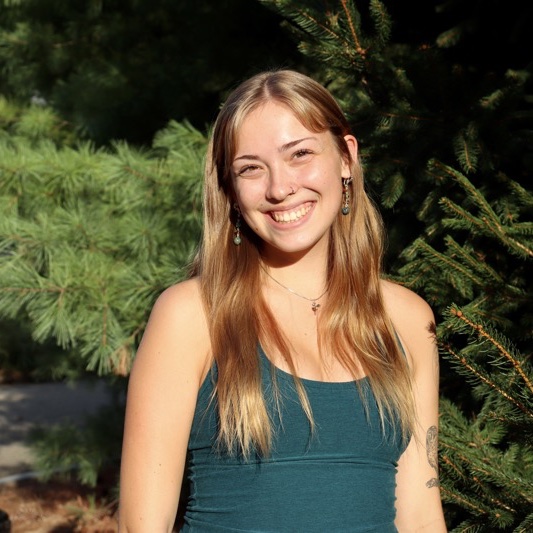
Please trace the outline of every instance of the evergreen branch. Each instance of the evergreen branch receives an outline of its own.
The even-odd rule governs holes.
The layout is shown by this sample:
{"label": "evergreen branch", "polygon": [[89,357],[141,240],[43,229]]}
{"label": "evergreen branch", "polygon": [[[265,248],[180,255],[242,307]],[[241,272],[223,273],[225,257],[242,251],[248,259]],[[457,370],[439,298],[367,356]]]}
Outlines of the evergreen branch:
{"label": "evergreen branch", "polygon": [[433,271],[433,266],[429,264],[425,264],[422,268],[416,268],[417,274],[409,279],[409,281],[404,281],[402,284],[410,288],[419,287],[421,282],[425,281],[427,278],[427,274]]}
{"label": "evergreen branch", "polygon": [[533,512],[530,512],[528,515],[516,529],[516,533],[527,533],[531,531],[533,527]]}
{"label": "evergreen branch", "polygon": [[468,520],[462,523],[457,527],[450,531],[449,533],[482,533],[483,531],[479,523],[473,522],[475,523],[469,523],[472,521]]}
{"label": "evergreen branch", "polygon": [[[466,477],[463,473],[463,471],[457,466],[455,462],[452,461],[450,457],[446,455],[441,455],[441,459],[448,467],[452,469],[458,478],[461,478],[466,479]],[[440,443],[438,444],[443,448],[447,448],[446,444],[443,439],[440,439]]]}
{"label": "evergreen branch", "polygon": [[476,285],[480,285],[479,279],[469,270],[465,267],[453,259],[444,254],[437,251],[430,245],[421,239],[417,239],[416,244],[421,250],[424,253],[433,259],[436,264],[443,263],[460,274],[465,278],[470,280]]}
{"label": "evergreen branch", "polygon": [[[475,472],[482,474],[488,479],[494,479],[494,471],[488,468],[487,465],[493,466],[489,459],[476,460],[476,457],[468,457],[457,447],[449,445],[443,441],[442,446],[456,453],[458,458],[466,465],[470,466],[473,471],[471,476],[466,476],[460,468],[453,462],[449,456],[444,455],[443,460],[447,466],[452,468],[464,481],[471,481],[475,483],[482,492],[486,492],[483,488],[484,485],[479,477]],[[514,493],[518,495],[525,501],[531,503],[533,499],[529,493],[522,490],[524,483],[521,483],[516,479],[506,474],[504,480],[512,485]],[[495,504],[504,509],[512,513],[516,513],[516,509],[511,506],[500,499],[492,496],[488,496],[490,503]],[[467,444],[472,448],[481,449],[474,441]],[[505,483],[499,483],[499,485],[505,485]],[[529,484],[525,485],[529,488]],[[503,474],[507,473],[504,470]]]}
{"label": "evergreen branch", "polygon": [[[109,307],[108,304],[104,304],[102,312],[102,328],[101,345],[104,349],[108,346],[107,339],[107,315]],[[104,291],[105,293],[105,288]]]}
{"label": "evergreen branch", "polygon": [[474,365],[470,364],[464,356],[462,356],[455,352],[451,345],[447,343],[439,342],[439,344],[445,351],[451,355],[482,382],[484,383],[497,392],[503,397],[522,411],[527,416],[533,419],[533,413],[525,406],[514,398],[500,387],[499,387],[484,374],[477,369]]}
{"label": "evergreen branch", "polygon": [[449,501],[453,501],[465,507],[467,507],[474,511],[478,514],[483,515],[487,515],[488,513],[487,511],[480,508],[470,501],[466,499],[462,494],[461,496],[458,492],[454,492],[441,485],[440,489],[442,493],[448,496]]}
{"label": "evergreen branch", "polygon": [[533,258],[533,249],[529,248],[518,241],[516,239],[510,238],[504,230],[502,225],[499,222],[493,225],[487,217],[481,217],[483,221],[489,229],[496,229],[498,233],[502,240],[512,247],[515,247],[522,251],[524,254],[528,255]]}
{"label": "evergreen branch", "polygon": [[436,38],[435,42],[438,47],[445,48],[450,48],[454,46],[459,42],[462,35],[461,27],[455,26],[448,30],[443,32]]}
{"label": "evergreen branch", "polygon": [[[484,229],[484,225],[482,224],[481,220],[473,215],[468,211],[456,203],[445,197],[439,201],[439,202],[447,212],[453,214],[471,224],[470,225],[478,228],[479,229]],[[444,223],[448,222],[445,219]]]}
{"label": "evergreen branch", "polygon": [[388,179],[383,190],[383,206],[387,208],[392,208],[404,192],[405,188],[405,178],[400,172],[396,172],[392,177]]}
{"label": "evergreen branch", "polygon": [[450,311],[453,315],[457,317],[473,329],[481,337],[483,337],[489,341],[498,351],[502,355],[510,362],[521,377],[532,394],[533,394],[533,383],[532,383],[523,369],[521,361],[520,361],[513,357],[505,347],[491,335],[486,330],[482,324],[476,324],[470,320],[458,309],[452,308]]}
{"label": "evergreen branch", "polygon": [[[471,457],[467,457],[459,448],[453,446],[447,445],[443,441],[442,446],[451,450],[456,453],[458,458],[466,465],[469,465],[473,475],[466,476],[459,467],[454,464],[449,456],[443,456],[448,460],[444,461],[447,465],[452,467],[455,471],[464,481],[468,480],[474,482],[482,492],[488,492],[483,489],[484,485],[479,477],[476,473],[482,474],[488,479],[494,479],[494,470],[489,468],[488,465],[493,466],[488,457],[478,461],[475,456]],[[514,493],[519,496],[525,501],[529,503],[533,503],[533,498],[530,493],[524,491],[521,487],[525,486],[529,489],[531,484],[525,483],[521,483],[516,479],[508,475],[507,472],[503,471],[505,482],[497,484],[504,487],[508,483],[512,486]],[[488,496],[489,503],[494,504],[512,513],[516,513],[516,509],[512,507],[498,498],[492,496]],[[469,446],[479,450],[482,449],[475,443],[470,441]]]}
{"label": "evergreen branch", "polygon": [[459,205],[448,198],[440,198],[439,203],[445,212],[451,215],[454,215],[458,218],[452,219],[443,219],[442,224],[449,228],[455,228],[459,227],[464,228],[465,224],[460,224],[461,221],[466,223],[466,227],[471,230],[473,227],[483,231],[485,227],[481,220]]}
{"label": "evergreen branch", "polygon": [[261,3],[267,4],[272,3],[280,13],[294,20],[300,19],[307,22],[302,22],[299,24],[302,28],[317,27],[327,35],[334,40],[339,40],[339,35],[333,31],[327,26],[322,23],[316,18],[312,16],[306,11],[297,8],[287,14],[285,11],[277,0],[260,0]]}
{"label": "evergreen branch", "polygon": [[364,61],[366,54],[366,50],[362,46],[356,31],[354,23],[347,5],[347,0],[341,0],[341,3],[346,16],[352,37],[353,42],[355,46],[355,50],[362,58]]}
{"label": "evergreen branch", "polygon": [[454,149],[458,160],[465,172],[474,172],[477,168],[480,150],[479,144],[477,140],[477,132],[475,127],[471,124],[466,128],[464,129],[454,138],[453,143]]}
{"label": "evergreen branch", "polygon": [[34,288],[28,287],[0,287],[0,292],[13,293],[18,293],[21,295],[36,293],[36,294],[43,293],[63,293],[67,290],[63,287]]}
{"label": "evergreen branch", "polygon": [[151,183],[151,177],[143,174],[129,165],[125,165],[127,166],[124,166],[124,170],[134,177],[139,178],[143,181],[147,183]]}
{"label": "evergreen branch", "polygon": [[[403,113],[402,114],[398,113],[388,112],[380,112],[379,115],[383,117],[392,118],[407,119],[411,121],[420,122],[428,122],[432,119],[424,117],[420,115],[416,115]],[[402,163],[405,165],[407,164],[407,160],[402,161],[395,158],[392,161],[399,164]]]}
{"label": "evergreen branch", "polygon": [[[517,240],[509,236],[508,231],[505,230],[502,224],[498,221],[495,223],[492,217],[485,217],[477,218],[463,208],[458,205],[447,198],[442,198],[440,202],[448,211],[453,212],[458,216],[469,222],[474,226],[478,228],[481,232],[493,236],[495,233],[505,245],[512,249],[516,249],[526,255],[533,257],[533,250],[529,248]],[[444,223],[449,225],[449,222],[445,220]],[[490,231],[484,231],[488,229]]]}
{"label": "evergreen branch", "polygon": [[378,0],[371,0],[369,8],[371,15],[375,21],[376,26],[378,30],[377,37],[381,45],[385,45],[388,41],[390,37],[392,24],[389,16],[382,2]]}
{"label": "evergreen branch", "polygon": [[[503,324],[503,317],[498,315],[499,307],[494,302],[491,294],[486,293],[483,295],[478,297],[474,300],[468,304],[468,308],[476,310],[477,315],[487,321],[491,321],[496,324]],[[516,292],[514,292],[513,296],[516,297],[519,289],[516,289]],[[488,304],[489,308],[486,307]]]}
{"label": "evergreen branch", "polygon": [[[348,42],[344,39],[337,33],[332,30],[325,25],[316,18],[305,12],[297,9],[297,12],[302,18],[315,25],[327,34],[335,41],[339,41],[343,43],[343,48],[348,48]],[[350,59],[350,63],[352,67],[358,69],[356,64],[351,57]],[[306,27],[302,22],[301,27]]]}
{"label": "evergreen branch", "polygon": [[[440,488],[442,493],[446,494],[450,499],[467,507],[475,511],[481,515],[485,515],[489,513],[486,510],[481,508],[473,503],[468,499],[463,496],[458,494],[458,492],[449,490],[442,484]],[[449,466],[456,470],[459,470],[454,464],[452,460],[448,456],[444,455],[442,457],[442,461]],[[460,470],[461,477],[466,478]]]}
{"label": "evergreen branch", "polygon": [[[483,488],[483,484],[479,478],[479,477],[475,475],[471,476],[467,476],[458,466],[454,464],[449,456],[443,456],[444,461],[448,466],[452,466],[456,473],[466,481],[473,481],[479,488]],[[468,458],[463,454],[459,448],[448,445],[443,441],[442,447],[447,448],[451,450],[456,453],[458,458],[465,464],[472,466],[478,471],[487,474],[489,473],[483,468],[479,468],[477,464],[474,467],[474,462]],[[469,443],[469,445],[478,448],[474,443]],[[493,504],[494,502],[492,499],[491,501]]]}
{"label": "evergreen branch", "polygon": [[[509,237],[498,217],[484,197],[479,191],[464,175],[448,166],[443,164],[438,161],[433,161],[432,164],[459,183],[474,201],[485,215],[480,217],[480,219],[469,217],[472,223],[481,230],[485,228],[489,230],[489,234],[497,234],[500,239],[511,249],[515,249],[533,258],[533,250],[527,247],[515,239]],[[443,199],[442,201],[463,215],[465,211],[456,206],[452,202],[447,199]],[[477,220],[481,220],[483,224],[478,223]]]}
{"label": "evergreen branch", "polygon": [[520,185],[516,181],[508,179],[506,175],[505,177],[508,181],[509,186],[513,193],[517,196],[520,201],[524,203],[528,207],[533,207],[533,194]]}
{"label": "evergreen branch", "polygon": [[523,236],[528,236],[533,235],[533,222],[513,222],[513,226],[510,229],[510,233]]}
{"label": "evergreen branch", "polygon": [[[484,272],[489,277],[500,285],[505,285],[504,281],[498,273],[484,261],[480,261],[480,259],[473,256],[467,251],[448,234],[445,238],[446,244],[452,252],[462,259],[474,271]],[[509,287],[512,292],[521,292],[517,287]]]}
{"label": "evergreen branch", "polygon": [[[293,21],[298,27],[299,31],[309,35],[319,46],[318,50],[311,46],[311,42],[301,42],[298,46],[301,52],[307,55],[313,53],[321,58],[325,62],[335,62],[338,68],[349,68],[359,71],[363,69],[361,63],[365,62],[367,52],[362,45],[350,9],[346,0],[341,0],[349,32],[351,37],[351,41],[343,35],[344,31],[336,32],[330,25],[337,25],[340,14],[329,15],[325,23],[310,12],[298,7],[287,8],[280,2],[276,0],[259,0],[265,4],[272,4],[277,11],[287,18]],[[347,62],[347,67],[339,66],[343,61]],[[337,49],[343,50],[340,55]]]}
{"label": "evergreen branch", "polygon": [[432,165],[439,169],[458,183],[470,196],[482,211],[488,214],[497,222],[498,218],[485,198],[478,190],[463,174],[444,164],[439,161],[433,160]]}

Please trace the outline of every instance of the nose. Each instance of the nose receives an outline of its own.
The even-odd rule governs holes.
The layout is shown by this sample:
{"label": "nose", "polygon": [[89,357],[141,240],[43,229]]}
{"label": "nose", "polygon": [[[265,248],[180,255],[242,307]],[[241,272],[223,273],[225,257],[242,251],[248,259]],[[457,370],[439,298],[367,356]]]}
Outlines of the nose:
{"label": "nose", "polygon": [[268,184],[266,192],[266,195],[269,200],[279,202],[284,200],[288,196],[293,194],[297,191],[298,187],[290,173],[277,166],[270,168],[268,178]]}

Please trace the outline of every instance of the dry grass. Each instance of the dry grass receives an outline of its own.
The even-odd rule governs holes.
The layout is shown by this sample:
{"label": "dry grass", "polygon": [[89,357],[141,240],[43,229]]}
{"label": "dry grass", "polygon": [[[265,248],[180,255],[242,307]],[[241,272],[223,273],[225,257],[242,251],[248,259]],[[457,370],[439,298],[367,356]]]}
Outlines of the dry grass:
{"label": "dry grass", "polygon": [[55,480],[44,483],[36,480],[26,480],[15,484],[11,484],[0,486],[0,508],[8,514],[11,521],[12,533],[114,533],[118,531],[116,520],[116,502],[106,499],[104,488],[99,487],[95,490],[88,489],[73,481],[65,481]]}

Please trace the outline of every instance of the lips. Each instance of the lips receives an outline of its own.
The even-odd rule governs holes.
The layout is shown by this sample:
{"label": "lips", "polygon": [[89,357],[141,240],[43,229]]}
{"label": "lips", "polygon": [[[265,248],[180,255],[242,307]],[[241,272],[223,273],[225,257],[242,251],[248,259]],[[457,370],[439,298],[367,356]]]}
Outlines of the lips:
{"label": "lips", "polygon": [[311,210],[312,204],[306,204],[297,209],[281,211],[272,211],[271,215],[274,220],[279,223],[290,223],[298,220],[307,214]]}

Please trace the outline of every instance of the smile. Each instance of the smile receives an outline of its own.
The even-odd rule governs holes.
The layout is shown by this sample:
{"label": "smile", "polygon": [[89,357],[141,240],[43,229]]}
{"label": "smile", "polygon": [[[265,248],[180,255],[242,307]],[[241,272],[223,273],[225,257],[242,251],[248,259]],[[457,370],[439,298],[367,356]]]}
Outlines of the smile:
{"label": "smile", "polygon": [[309,212],[311,208],[310,203],[296,210],[290,211],[274,212],[273,210],[271,213],[272,218],[279,223],[288,223],[293,222],[298,220],[304,216]]}

